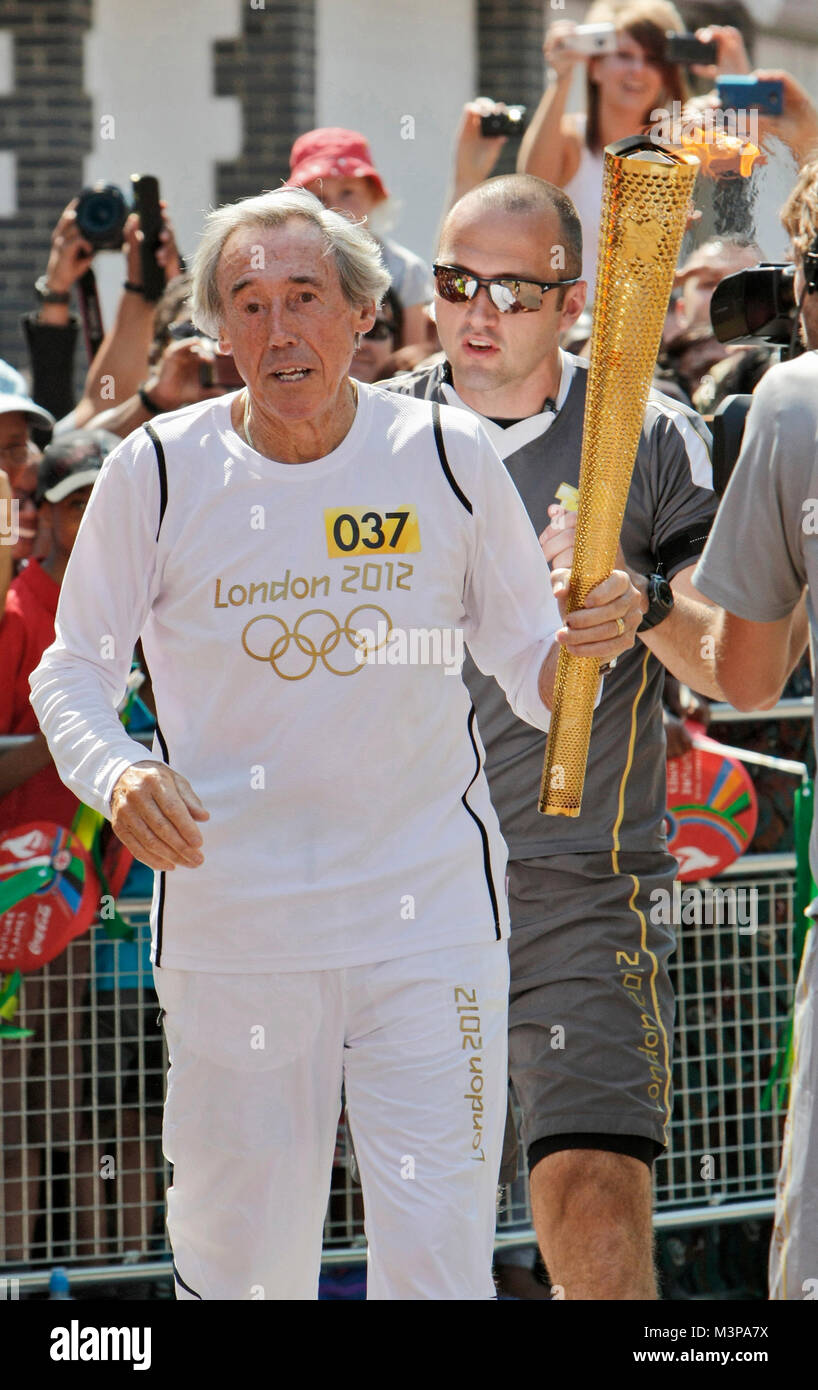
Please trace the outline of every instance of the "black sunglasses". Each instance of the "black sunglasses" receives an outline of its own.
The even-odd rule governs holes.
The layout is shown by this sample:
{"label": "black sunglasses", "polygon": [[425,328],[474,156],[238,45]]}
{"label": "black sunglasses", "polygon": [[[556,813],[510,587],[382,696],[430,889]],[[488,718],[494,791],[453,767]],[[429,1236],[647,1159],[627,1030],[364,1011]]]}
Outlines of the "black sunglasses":
{"label": "black sunglasses", "polygon": [[522,280],[509,276],[493,278],[480,277],[459,267],[435,264],[433,268],[437,291],[441,298],[451,303],[462,303],[474,299],[481,285],[485,287],[493,304],[501,313],[534,312],[539,311],[545,293],[552,289],[577,283],[581,277],[576,277],[555,282],[541,282]]}
{"label": "black sunglasses", "polygon": [[175,341],[179,341],[199,336],[199,330],[190,318],[170,325],[167,331],[169,338]]}
{"label": "black sunglasses", "polygon": [[397,331],[396,325],[383,318],[377,318],[371,329],[366,332],[363,336],[368,339],[374,341],[383,341],[396,335]]}

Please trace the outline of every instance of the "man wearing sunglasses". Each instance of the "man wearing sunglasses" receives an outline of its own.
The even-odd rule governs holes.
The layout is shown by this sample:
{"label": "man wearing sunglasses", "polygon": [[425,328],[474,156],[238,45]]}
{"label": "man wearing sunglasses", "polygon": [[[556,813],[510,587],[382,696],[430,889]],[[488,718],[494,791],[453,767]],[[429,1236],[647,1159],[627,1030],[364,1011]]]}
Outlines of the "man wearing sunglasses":
{"label": "man wearing sunglasses", "polygon": [[[666,963],[676,944],[672,930],[650,921],[653,890],[670,890],[676,869],[664,836],[665,750],[661,703],[665,667],[698,691],[719,697],[710,662],[703,660],[715,613],[692,588],[689,579],[715,513],[707,431],[696,413],[653,392],[646,412],[622,534],[621,569],[627,567],[642,596],[640,639],[607,677],[594,723],[580,820],[539,816],[537,805],[545,738],[505,712],[497,686],[470,663],[464,669],[486,749],[490,788],[508,846],[511,921],[510,1074],[522,1114],[535,1226],[550,1279],[570,1298],[655,1299],[651,1212],[652,1164],[666,1143],[670,1114],[673,999]],[[561,190],[529,175],[491,178],[456,203],[444,223],[435,272],[437,325],[446,361],[394,380],[394,390],[470,410],[480,417],[523,498],[552,567],[571,567],[576,516],[559,503],[579,480],[587,363],[561,350],[559,340],[585,307],[580,224],[572,203]]]}

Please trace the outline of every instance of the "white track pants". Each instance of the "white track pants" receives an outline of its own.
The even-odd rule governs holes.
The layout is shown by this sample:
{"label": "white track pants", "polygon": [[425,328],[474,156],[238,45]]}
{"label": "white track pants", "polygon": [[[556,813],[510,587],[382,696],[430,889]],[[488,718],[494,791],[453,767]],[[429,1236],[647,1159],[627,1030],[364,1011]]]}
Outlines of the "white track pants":
{"label": "white track pants", "polygon": [[818,922],[814,922],[807,935],[795,996],[791,1090],[777,1188],[775,1218],[769,1264],[770,1298],[774,1300],[818,1299]]}
{"label": "white track pants", "polygon": [[342,1080],[363,1190],[368,1244],[368,1299],[491,1299],[495,1294],[491,1273],[497,1181],[506,1108],[507,942],[451,948],[343,970],[251,976],[154,969],[171,1061],[163,1130],[164,1152],[175,1168],[167,1208],[179,1299],[316,1299]]}

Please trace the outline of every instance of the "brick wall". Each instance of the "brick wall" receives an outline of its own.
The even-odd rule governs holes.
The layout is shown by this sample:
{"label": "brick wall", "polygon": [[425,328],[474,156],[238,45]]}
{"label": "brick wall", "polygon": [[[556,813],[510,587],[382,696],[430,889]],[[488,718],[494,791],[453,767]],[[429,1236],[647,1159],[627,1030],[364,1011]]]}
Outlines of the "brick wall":
{"label": "brick wall", "polygon": [[217,166],[216,192],[221,203],[276,187],[289,171],[289,149],[297,136],[315,125],[315,7],[311,0],[264,0],[264,8],[252,8],[245,2],[242,7],[242,37],[216,44],[215,66],[216,95],[236,97],[241,102],[243,121],[243,144],[240,159]]}
{"label": "brick wall", "polygon": [[[543,0],[477,0],[476,11],[477,29],[478,81],[476,95],[485,95],[508,104],[525,104],[531,116],[544,92],[544,63],[542,50],[545,28]],[[500,174],[514,171],[519,142],[509,140],[503,148],[495,173]]]}
{"label": "brick wall", "polygon": [[51,233],[58,214],[83,184],[83,159],[91,145],[91,108],[83,89],[83,38],[91,22],[92,0],[2,0],[0,27],[12,33],[14,44],[14,93],[0,97],[0,126],[4,147],[13,150],[17,157],[18,212],[12,218],[0,218],[0,356],[20,367],[26,366],[25,347],[19,323],[20,314],[36,306],[32,282],[45,270]]}
{"label": "brick wall", "polygon": [[[94,0],[1,0],[0,27],[14,36],[14,92],[0,98],[0,127],[3,147],[14,152],[17,159],[17,215],[0,219],[0,356],[23,369],[27,366],[26,349],[19,322],[21,314],[36,307],[33,282],[46,268],[51,232],[61,209],[83,187],[83,160],[92,148],[93,110],[84,89],[84,37],[94,21]],[[313,0],[262,0],[254,7],[243,0],[241,37],[213,45],[214,88],[217,94],[235,96],[242,103],[243,149],[238,160],[216,166],[217,200],[227,201],[276,186],[287,172],[289,148],[297,135],[315,124],[315,18]],[[84,353],[80,344],[77,354],[77,387],[85,371]]]}

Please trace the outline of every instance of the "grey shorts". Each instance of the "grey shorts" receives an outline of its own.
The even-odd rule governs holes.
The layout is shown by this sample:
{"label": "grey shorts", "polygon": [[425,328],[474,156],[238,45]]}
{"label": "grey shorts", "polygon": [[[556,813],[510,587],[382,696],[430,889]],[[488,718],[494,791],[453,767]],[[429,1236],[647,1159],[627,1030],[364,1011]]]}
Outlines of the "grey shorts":
{"label": "grey shorts", "polygon": [[[583,853],[509,862],[510,952],[509,1068],[513,1089],[522,1114],[522,1139],[526,1154],[543,1150],[554,1136],[572,1136],[572,1142],[553,1147],[578,1147],[576,1135],[636,1136],[665,1146],[672,1105],[671,1076],[674,1000],[666,964],[676,945],[673,928],[650,923],[651,891],[671,889],[677,862],[664,852],[619,853],[617,873],[611,852]],[[504,1158],[504,1178],[509,1170],[508,1141]]]}

